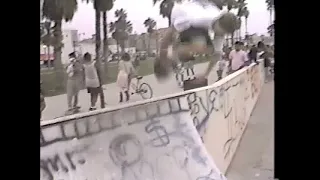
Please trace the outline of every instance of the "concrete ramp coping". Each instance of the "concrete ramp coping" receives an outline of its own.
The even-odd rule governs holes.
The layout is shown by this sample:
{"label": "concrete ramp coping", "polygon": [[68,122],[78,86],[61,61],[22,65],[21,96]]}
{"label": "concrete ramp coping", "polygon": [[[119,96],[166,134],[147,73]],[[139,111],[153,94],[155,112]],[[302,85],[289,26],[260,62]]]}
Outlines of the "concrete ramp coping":
{"label": "concrete ramp coping", "polygon": [[264,62],[258,64],[254,63],[240,70],[209,86],[137,102],[120,105],[112,108],[106,108],[45,121],[41,122],[40,135],[40,180],[46,180],[62,179],[69,180],[172,180],[176,179],[187,180],[203,180],[207,179],[226,180],[224,175],[231,162],[264,83]]}

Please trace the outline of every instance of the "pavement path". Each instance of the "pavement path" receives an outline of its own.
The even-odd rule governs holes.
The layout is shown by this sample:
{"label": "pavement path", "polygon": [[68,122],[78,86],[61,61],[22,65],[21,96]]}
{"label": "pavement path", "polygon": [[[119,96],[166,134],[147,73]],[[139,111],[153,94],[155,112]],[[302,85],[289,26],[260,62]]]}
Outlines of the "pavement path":
{"label": "pavement path", "polygon": [[[165,82],[158,82],[155,78],[154,74],[153,74],[143,77],[142,82],[146,82],[152,87],[153,91],[153,97],[161,96],[174,93],[181,92],[184,90],[178,87],[178,85],[175,79],[175,75],[171,75],[173,76]],[[65,93],[61,95],[55,96],[45,98],[46,104],[46,108],[43,112],[42,117],[43,120],[48,120],[59,117],[63,116],[67,109],[67,98]],[[119,89],[115,82],[110,84],[104,85],[104,92],[106,100],[107,107],[113,106],[119,104]],[[86,90],[81,90],[79,94],[79,104],[81,107],[82,111],[88,111],[90,104],[90,97]],[[207,63],[203,63],[195,65],[195,72],[196,74],[204,72],[207,66]],[[216,67],[214,67],[209,76],[209,84],[214,83],[217,79],[216,71]],[[139,101],[143,99],[138,95],[132,95],[129,102]],[[100,107],[100,101],[98,98],[97,107]]]}
{"label": "pavement path", "polygon": [[274,111],[274,82],[270,82],[265,84],[258,100],[255,108],[249,121],[236,153],[233,160],[230,165],[228,170],[227,175],[228,180],[269,180],[274,179]]}

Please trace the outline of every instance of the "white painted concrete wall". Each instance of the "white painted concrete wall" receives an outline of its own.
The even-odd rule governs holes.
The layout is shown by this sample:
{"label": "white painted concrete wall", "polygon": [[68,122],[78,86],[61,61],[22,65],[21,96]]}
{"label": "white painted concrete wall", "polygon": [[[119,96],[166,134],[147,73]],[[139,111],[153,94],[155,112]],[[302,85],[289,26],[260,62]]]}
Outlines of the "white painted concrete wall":
{"label": "white painted concrete wall", "polygon": [[68,58],[69,53],[73,52],[74,50],[73,41],[75,41],[75,39],[73,39],[74,34],[77,34],[77,31],[75,30],[69,30],[65,29],[64,31],[63,29],[63,45],[61,59],[62,57],[62,62],[63,64],[67,64],[69,61],[68,62],[69,56]]}
{"label": "white painted concrete wall", "polygon": [[[41,149],[41,158],[40,165],[41,179],[61,179],[80,180],[88,179],[121,180],[126,179],[131,180],[150,179],[154,180],[197,179],[224,179],[220,172],[225,173],[236,151],[237,146],[252,112],[261,90],[264,81],[263,62],[258,65],[253,64],[235,73],[212,85],[180,93],[119,106],[112,109],[104,109],[41,122],[41,135],[40,139]],[[204,147],[201,141],[201,137],[204,141]],[[54,163],[53,159],[58,160]]]}

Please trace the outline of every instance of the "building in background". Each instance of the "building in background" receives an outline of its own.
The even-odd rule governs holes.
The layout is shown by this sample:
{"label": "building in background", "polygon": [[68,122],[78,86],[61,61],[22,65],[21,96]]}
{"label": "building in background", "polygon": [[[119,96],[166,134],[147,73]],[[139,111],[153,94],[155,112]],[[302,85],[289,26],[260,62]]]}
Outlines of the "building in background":
{"label": "building in background", "polygon": [[260,41],[264,42],[264,44],[269,45],[273,45],[274,43],[274,37],[270,36],[260,35],[260,36],[255,33],[256,34],[249,35],[247,39],[247,43],[250,44],[256,44]]}
{"label": "building in background", "polygon": [[[61,56],[62,64],[67,64],[68,62],[68,54],[72,52],[77,51],[78,48],[79,50],[79,43],[78,32],[77,30],[69,29],[63,29],[62,32],[63,39],[62,42],[63,43],[62,52]],[[54,60],[54,54],[53,48],[52,46],[48,47],[42,44],[40,44],[40,61],[43,61]]]}
{"label": "building in background", "polygon": [[[94,35],[90,38],[81,40],[78,44],[78,52],[80,52],[80,54],[83,54],[87,52],[93,55],[94,59],[95,57],[95,35]],[[108,43],[109,55],[114,54],[116,54],[119,50],[119,52],[121,51],[121,47],[117,45],[116,40],[112,39],[113,38],[108,38]],[[125,52],[132,54],[136,53],[136,47],[131,44],[133,44],[135,43],[133,39],[132,40],[133,36],[130,35],[128,41],[126,41],[125,46]],[[100,53],[102,56],[103,52],[103,43],[100,50]]]}

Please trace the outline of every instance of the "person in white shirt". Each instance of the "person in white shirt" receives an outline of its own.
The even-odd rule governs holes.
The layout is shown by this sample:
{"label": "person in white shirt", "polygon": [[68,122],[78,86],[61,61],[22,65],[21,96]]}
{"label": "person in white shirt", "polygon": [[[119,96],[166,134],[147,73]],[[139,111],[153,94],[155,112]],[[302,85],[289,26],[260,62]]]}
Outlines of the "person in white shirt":
{"label": "person in white shirt", "polygon": [[120,103],[124,101],[123,94],[123,92],[126,96],[126,101],[129,101],[130,97],[130,95],[129,91],[132,78],[137,77],[137,73],[132,63],[132,61],[130,61],[131,58],[129,54],[128,53],[124,53],[119,63],[119,70],[117,78],[117,84],[121,91],[120,90],[119,96],[120,94],[120,99],[119,101]]}
{"label": "person in white shirt", "polygon": [[[168,56],[168,48],[171,43],[172,45],[173,38],[175,34],[179,34],[179,39],[180,41],[175,51],[181,61],[195,60],[191,57],[196,53],[201,54],[205,53],[211,55],[211,60],[204,74],[199,75],[197,78],[201,81],[207,78],[215,63],[222,58],[222,51],[225,34],[234,32],[237,27],[238,23],[237,17],[232,13],[223,10],[215,4],[206,0],[182,0],[180,1],[176,1],[171,13],[171,26],[166,33],[160,45],[160,57],[156,59],[154,66],[155,74],[158,79],[162,79],[168,77],[168,76],[172,70],[171,64],[172,58]],[[214,30],[214,39],[212,44],[209,34],[209,29]]]}
{"label": "person in white shirt", "polygon": [[245,66],[247,61],[248,61],[248,56],[246,52],[242,50],[243,44],[242,42],[238,41],[236,42],[235,43],[235,49],[230,52],[229,57],[231,64],[231,70],[230,74],[236,71],[237,71]]}
{"label": "person in white shirt", "polygon": [[[73,52],[69,54],[69,62],[70,62],[66,68],[67,78],[67,88],[66,86],[67,95],[68,111],[72,111],[73,109],[80,108],[80,106],[78,106],[78,95],[80,90],[81,90],[83,75],[83,67],[80,61],[77,59],[76,54],[77,53]],[[72,102],[73,99],[73,104]]]}

